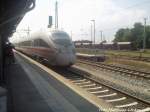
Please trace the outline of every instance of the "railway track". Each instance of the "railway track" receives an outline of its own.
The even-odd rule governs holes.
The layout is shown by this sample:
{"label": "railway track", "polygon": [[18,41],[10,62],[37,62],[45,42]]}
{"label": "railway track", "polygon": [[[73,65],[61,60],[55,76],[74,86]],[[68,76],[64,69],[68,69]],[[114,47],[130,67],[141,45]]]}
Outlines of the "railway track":
{"label": "railway track", "polygon": [[66,68],[68,69],[54,70],[63,76],[68,79],[73,83],[81,88],[85,89],[87,91],[92,94],[96,95],[98,99],[99,98],[102,99],[111,104],[116,108],[117,108],[121,111],[119,112],[150,112],[150,103],[143,100],[137,98],[128,94],[129,93],[122,92],[114,88],[107,85],[102,84],[104,83],[99,82],[99,80],[95,78],[95,79],[90,77],[90,76],[91,75],[86,72],[79,70],[75,68]]}
{"label": "railway track", "polygon": [[[116,108],[120,110],[120,112],[149,112],[150,110],[150,103],[145,101],[145,100],[140,99],[130,95],[128,93],[122,92],[119,90],[102,83],[97,79],[93,77],[92,76],[92,75],[84,71],[82,71],[73,67],[69,67],[71,68],[51,68],[60,75],[67,79],[71,82],[73,83],[79,87],[96,96],[97,98],[105,100],[107,103],[112,105]],[[41,67],[46,71],[49,73],[49,68],[44,67],[43,65],[39,65],[38,63],[33,61],[25,56],[23,57],[25,57],[32,62],[33,62],[40,67]],[[111,111],[116,112],[115,110],[108,109],[108,111],[106,107],[106,111],[113,112]],[[58,74],[53,73],[56,75]],[[63,83],[67,83],[67,80],[66,82]],[[61,81],[63,81],[62,78]]]}
{"label": "railway track", "polygon": [[150,80],[150,73],[149,72],[145,72],[131,69],[117,66],[113,65],[106,64],[102,63],[94,62],[94,63],[91,61],[83,60],[79,60],[76,62],[80,63],[90,65],[93,67],[97,67],[102,69],[111,71],[115,72],[119,73],[118,72],[122,74],[126,74],[132,76],[142,78],[148,80]]}
{"label": "railway track", "polygon": [[[121,59],[133,60],[137,61],[150,62],[150,57],[146,57],[134,56],[121,55],[117,56],[119,55],[112,55],[116,57],[114,58]],[[109,56],[109,55],[108,54],[108,56]]]}

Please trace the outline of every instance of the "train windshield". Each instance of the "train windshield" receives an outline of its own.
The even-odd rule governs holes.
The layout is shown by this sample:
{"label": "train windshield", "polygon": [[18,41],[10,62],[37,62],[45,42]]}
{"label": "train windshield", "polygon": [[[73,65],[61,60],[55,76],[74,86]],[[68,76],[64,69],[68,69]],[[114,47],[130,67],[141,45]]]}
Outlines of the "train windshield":
{"label": "train windshield", "polygon": [[57,44],[66,46],[71,45],[71,41],[69,35],[66,33],[59,32],[61,33],[56,32],[58,33],[53,33],[52,36],[52,40]]}

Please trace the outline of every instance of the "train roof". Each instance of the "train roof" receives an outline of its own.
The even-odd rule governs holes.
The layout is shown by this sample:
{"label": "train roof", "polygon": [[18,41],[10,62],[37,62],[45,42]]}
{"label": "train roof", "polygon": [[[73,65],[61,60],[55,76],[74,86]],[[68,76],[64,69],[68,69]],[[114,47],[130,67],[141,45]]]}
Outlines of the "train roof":
{"label": "train roof", "polygon": [[25,41],[32,40],[38,38],[37,34],[38,35],[41,35],[46,36],[51,35],[53,33],[67,33],[65,31],[57,29],[52,29],[46,28],[48,29],[41,29],[37,31],[33,32],[28,35],[15,35],[11,38],[10,39],[11,42],[13,43],[17,43]]}
{"label": "train roof", "polygon": [[126,45],[131,44],[131,42],[117,42],[118,45]]}

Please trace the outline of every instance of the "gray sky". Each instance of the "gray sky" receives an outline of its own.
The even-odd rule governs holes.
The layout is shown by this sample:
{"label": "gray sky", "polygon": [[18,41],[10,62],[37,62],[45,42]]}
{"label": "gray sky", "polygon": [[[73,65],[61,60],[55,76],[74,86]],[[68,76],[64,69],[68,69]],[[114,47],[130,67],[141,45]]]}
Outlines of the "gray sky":
{"label": "gray sky", "polygon": [[[96,23],[96,41],[99,42],[100,40],[100,30],[102,30],[105,37],[107,41],[110,41],[114,39],[114,35],[117,30],[117,29],[121,28],[132,27],[135,22],[143,22],[144,17],[148,18],[147,24],[149,24],[150,22],[150,6],[150,0],[57,0],[58,1],[59,19],[59,28],[64,30],[70,34],[72,30],[72,36],[73,40],[89,39],[90,40],[91,39],[90,35],[91,22],[90,20],[94,19]],[[32,31],[42,28],[46,28],[48,24],[48,16],[50,15],[54,16],[55,12],[55,2],[56,0],[36,0],[36,8],[32,11],[27,14],[26,15],[19,25],[18,30],[21,29],[25,29],[29,26]]]}

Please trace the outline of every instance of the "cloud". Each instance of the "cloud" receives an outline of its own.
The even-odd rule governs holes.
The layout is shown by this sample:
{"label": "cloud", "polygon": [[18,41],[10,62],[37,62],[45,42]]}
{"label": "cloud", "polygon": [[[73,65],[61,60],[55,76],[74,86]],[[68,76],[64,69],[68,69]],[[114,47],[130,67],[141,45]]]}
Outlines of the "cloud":
{"label": "cloud", "polygon": [[[96,25],[96,35],[97,41],[101,41],[99,37],[100,35],[99,31],[103,29],[105,36],[107,40],[112,40],[116,30],[121,27],[132,27],[133,23],[138,21],[142,21],[144,16],[148,15],[148,13],[146,9],[134,8],[127,9],[123,9],[121,5],[118,5],[117,1],[115,0],[58,0],[59,14],[59,26],[69,33],[72,31],[73,35],[73,40],[86,39],[90,39],[90,33],[91,19],[95,19]],[[46,27],[48,23],[48,16],[49,14],[54,15],[55,7],[54,8],[55,0],[50,0],[52,1],[46,0],[37,0],[37,7],[31,12],[27,14],[19,26],[21,28],[27,28],[28,24],[32,29],[38,29],[42,27]],[[124,4],[127,4],[124,0]],[[85,36],[84,34],[89,34]],[[110,29],[112,30],[107,30]]]}
{"label": "cloud", "polygon": [[[135,9],[124,9],[124,10],[115,3],[114,0],[77,0],[75,1],[71,0],[70,2],[65,3],[61,6],[60,7],[60,18],[62,21],[61,26],[65,28],[67,30],[73,30],[74,33],[75,31],[74,38],[74,39],[78,40],[83,38],[81,31],[81,29],[85,29],[83,33],[87,32],[89,34],[87,38],[90,39],[90,21],[91,19],[95,19],[96,23],[96,29],[97,33],[96,34],[97,38],[99,38],[100,34],[99,31],[103,29],[106,34],[105,34],[108,38],[108,40],[112,40],[113,38],[114,32],[115,32],[117,28],[124,27],[131,27],[134,23],[134,22],[142,20],[142,16],[143,17],[147,14],[145,10]],[[107,30],[107,29],[111,29],[112,27],[112,31]],[[99,39],[97,39],[98,40],[99,42]],[[113,29],[114,27],[114,31]],[[106,32],[105,30],[106,28]]]}

